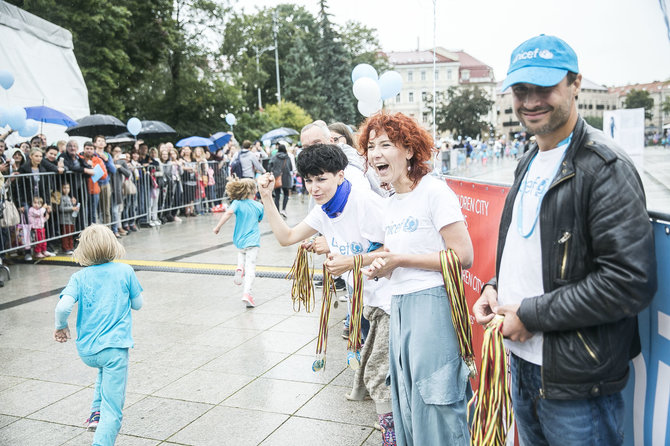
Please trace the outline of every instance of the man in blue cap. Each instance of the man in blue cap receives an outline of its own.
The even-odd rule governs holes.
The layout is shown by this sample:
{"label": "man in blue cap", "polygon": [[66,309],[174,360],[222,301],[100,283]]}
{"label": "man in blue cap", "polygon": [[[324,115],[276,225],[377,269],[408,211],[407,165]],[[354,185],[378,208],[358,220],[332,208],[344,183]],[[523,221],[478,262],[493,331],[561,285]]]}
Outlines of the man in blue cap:
{"label": "man in blue cap", "polygon": [[523,445],[621,445],[623,441],[623,401],[621,393],[629,376],[629,360],[640,353],[636,314],[650,303],[657,286],[652,228],[646,211],[644,190],[639,176],[629,157],[600,131],[590,126],[578,115],[576,103],[581,85],[577,56],[567,43],[557,37],[540,35],[525,42],[514,50],[503,89],[511,88],[515,113],[528,132],[535,135],[536,141],[521,159],[501,217],[496,262],[496,277],[487,284],[473,309],[477,321],[485,325],[497,314],[504,315],[502,332],[511,355],[512,396],[520,440]]}

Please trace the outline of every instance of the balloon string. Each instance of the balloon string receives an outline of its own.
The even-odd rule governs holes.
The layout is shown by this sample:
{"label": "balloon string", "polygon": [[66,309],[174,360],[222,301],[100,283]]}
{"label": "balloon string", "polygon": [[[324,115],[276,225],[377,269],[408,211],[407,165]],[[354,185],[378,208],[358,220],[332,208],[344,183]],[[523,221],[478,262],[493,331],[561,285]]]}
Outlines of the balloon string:
{"label": "balloon string", "polygon": [[498,315],[486,326],[482,348],[482,362],[479,386],[473,397],[468,404],[468,414],[472,414],[471,429],[471,446],[504,446],[509,432],[514,422],[514,416],[510,390],[510,379],[507,358],[503,342],[502,330],[503,316]]}

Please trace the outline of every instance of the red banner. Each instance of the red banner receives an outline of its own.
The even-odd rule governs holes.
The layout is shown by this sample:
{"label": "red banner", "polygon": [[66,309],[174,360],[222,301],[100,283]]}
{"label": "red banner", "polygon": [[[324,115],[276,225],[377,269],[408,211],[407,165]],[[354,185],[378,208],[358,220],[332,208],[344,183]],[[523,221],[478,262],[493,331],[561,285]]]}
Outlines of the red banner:
{"label": "red banner", "polygon": [[[500,219],[509,187],[497,186],[460,180],[446,179],[447,183],[458,197],[474,249],[474,261],[472,267],[463,271],[463,278],[466,298],[470,309],[479,297],[484,284],[490,280],[495,274],[495,260]],[[483,338],[483,327],[473,322],[473,340],[478,370],[481,370],[481,349]]]}

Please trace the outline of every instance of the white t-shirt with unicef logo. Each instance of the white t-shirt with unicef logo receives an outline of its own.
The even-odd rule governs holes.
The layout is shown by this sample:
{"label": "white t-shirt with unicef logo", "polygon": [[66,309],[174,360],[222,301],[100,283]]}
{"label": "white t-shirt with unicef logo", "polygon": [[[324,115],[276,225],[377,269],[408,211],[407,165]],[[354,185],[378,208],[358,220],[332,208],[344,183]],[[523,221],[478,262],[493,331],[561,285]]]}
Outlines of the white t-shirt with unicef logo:
{"label": "white t-shirt with unicef logo", "polygon": [[[439,232],[442,228],[452,223],[464,220],[457,196],[443,180],[426,175],[411,192],[394,195],[388,198],[384,221],[385,245],[391,252],[407,254],[423,254],[436,252],[445,249],[445,244]],[[400,267],[394,270],[391,277],[391,289],[393,295],[404,294],[439,286],[444,284],[441,272]]]}
{"label": "white t-shirt with unicef logo", "polygon": [[[325,236],[332,252],[349,256],[367,253],[372,243],[384,243],[384,233],[382,223],[384,216],[384,199],[367,187],[352,184],[351,190],[346,204],[341,214],[337,217],[332,219],[327,216],[320,206],[315,206],[304,219],[305,223]],[[379,279],[379,281],[368,280],[364,276],[363,285],[363,299],[365,305],[378,307],[390,314],[391,296],[388,279]],[[345,277],[349,285],[353,287],[353,276],[350,271]]]}
{"label": "white t-shirt with unicef logo", "polygon": [[[544,294],[540,235],[541,231],[538,213],[542,198],[551,184],[559,168],[568,143],[551,150],[538,152],[522,182],[514,204],[512,218],[506,237],[498,278],[498,302],[502,305],[520,304],[523,299]],[[542,333],[535,333],[532,338],[522,343],[505,339],[504,343],[509,350],[520,358],[537,365],[542,365],[542,348],[543,338]],[[518,226],[520,213],[522,225]]]}

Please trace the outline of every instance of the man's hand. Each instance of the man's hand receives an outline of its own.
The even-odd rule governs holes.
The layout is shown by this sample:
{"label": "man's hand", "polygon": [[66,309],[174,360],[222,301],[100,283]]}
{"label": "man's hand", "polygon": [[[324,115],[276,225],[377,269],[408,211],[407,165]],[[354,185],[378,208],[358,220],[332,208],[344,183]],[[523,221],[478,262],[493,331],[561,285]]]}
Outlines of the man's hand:
{"label": "man's hand", "polygon": [[517,312],[520,305],[518,303],[513,305],[504,305],[497,308],[497,314],[504,315],[504,319],[502,327],[502,331],[503,337],[513,341],[524,342],[531,338],[534,335],[526,329],[522,321],[517,317]]}
{"label": "man's hand", "polygon": [[58,342],[63,343],[67,342],[68,339],[70,339],[70,331],[68,327],[64,327],[66,328],[55,330],[54,335],[54,339]]}
{"label": "man's hand", "polygon": [[328,259],[324,263],[328,271],[334,276],[339,276],[353,269],[353,257],[334,253],[328,254]]}
{"label": "man's hand", "polygon": [[480,297],[473,306],[473,313],[476,320],[479,324],[484,325],[488,324],[495,316],[498,305],[497,296],[498,296],[497,291],[493,286],[490,285],[485,287]]}

